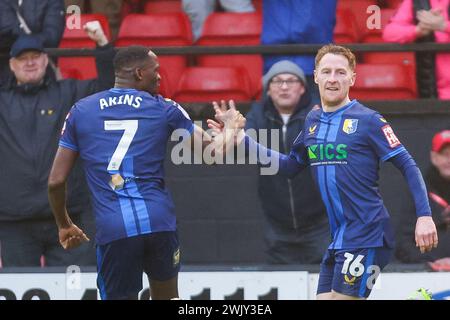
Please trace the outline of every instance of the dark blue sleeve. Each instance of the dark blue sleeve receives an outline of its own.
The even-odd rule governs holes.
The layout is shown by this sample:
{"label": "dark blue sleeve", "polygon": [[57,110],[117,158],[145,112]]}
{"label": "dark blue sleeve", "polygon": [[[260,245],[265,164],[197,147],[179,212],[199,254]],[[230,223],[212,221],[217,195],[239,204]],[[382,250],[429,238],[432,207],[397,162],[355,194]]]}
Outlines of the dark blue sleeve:
{"label": "dark blue sleeve", "polygon": [[180,130],[185,132],[180,135],[184,138],[190,137],[194,129],[194,125],[188,114],[179,104],[172,100],[166,98],[158,97],[158,99],[163,99],[162,102],[166,108],[166,112],[168,124],[171,134],[175,130]]}
{"label": "dark blue sleeve", "polygon": [[390,158],[389,161],[393,163],[401,172],[405,178],[409,187],[411,193],[413,197],[415,205],[417,217],[424,216],[431,216],[431,210],[427,194],[426,186],[421,173],[414,160],[406,149],[401,152]]}
{"label": "dark blue sleeve", "polygon": [[369,121],[369,129],[368,133],[369,141],[377,155],[379,156],[380,160],[384,162],[388,160],[398,154],[406,150],[400,141],[395,134],[392,128],[388,122],[378,113],[374,113],[371,117]]}
{"label": "dark blue sleeve", "polygon": [[77,137],[76,138],[75,118],[76,108],[77,107],[73,106],[70,111],[67,115],[62,129],[61,131],[61,135],[59,143],[59,146],[62,147],[78,152],[79,151]]}
{"label": "dark blue sleeve", "polygon": [[256,156],[257,163],[262,167],[269,166],[278,169],[271,174],[279,174],[287,177],[292,178],[296,175],[308,165],[303,161],[302,157],[293,150],[291,152],[288,156],[280,153],[276,151],[269,149],[258,143],[250,137],[246,135],[244,140],[246,153],[249,157]]}

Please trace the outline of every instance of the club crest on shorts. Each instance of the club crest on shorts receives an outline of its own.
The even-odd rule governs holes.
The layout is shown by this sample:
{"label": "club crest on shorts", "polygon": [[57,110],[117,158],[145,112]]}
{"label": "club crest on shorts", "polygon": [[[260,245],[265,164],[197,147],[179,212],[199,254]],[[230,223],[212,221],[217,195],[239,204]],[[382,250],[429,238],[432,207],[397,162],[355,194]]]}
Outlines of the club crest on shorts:
{"label": "club crest on shorts", "polygon": [[344,121],[342,130],[346,133],[348,134],[352,134],[352,133],[356,132],[358,123],[358,119],[345,119]]}

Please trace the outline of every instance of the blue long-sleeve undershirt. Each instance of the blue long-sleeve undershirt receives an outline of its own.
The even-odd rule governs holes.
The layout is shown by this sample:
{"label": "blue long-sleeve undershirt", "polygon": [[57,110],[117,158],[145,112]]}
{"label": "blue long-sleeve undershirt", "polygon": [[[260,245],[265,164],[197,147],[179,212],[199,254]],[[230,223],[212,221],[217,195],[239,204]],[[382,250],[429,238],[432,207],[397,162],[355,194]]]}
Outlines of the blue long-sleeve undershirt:
{"label": "blue long-sleeve undershirt", "polygon": [[417,217],[424,216],[431,216],[431,209],[429,203],[426,186],[421,173],[416,163],[407,150],[404,151],[394,156],[388,160],[397,168],[398,168],[406,180],[410,191],[413,197],[415,205]]}
{"label": "blue long-sleeve undershirt", "polygon": [[[417,216],[431,216],[431,211],[427,194],[426,186],[421,173],[414,160],[408,152],[405,150],[387,160],[397,167],[405,178],[414,200]],[[256,154],[258,163],[263,166],[271,164],[274,161],[278,161],[279,165],[278,173],[291,179],[308,165],[301,162],[301,159],[296,159],[294,155],[285,155],[273,150],[269,149],[258,143],[248,136],[245,136],[245,144],[246,152]]]}
{"label": "blue long-sleeve undershirt", "polygon": [[282,154],[274,150],[266,148],[266,147],[258,143],[254,140],[248,136],[245,136],[245,141],[244,139],[246,153],[247,152],[257,156],[257,163],[261,165],[262,167],[272,165],[274,161],[278,162],[278,170],[276,173],[288,178],[292,178],[305,168],[307,165],[301,163],[291,155]]}

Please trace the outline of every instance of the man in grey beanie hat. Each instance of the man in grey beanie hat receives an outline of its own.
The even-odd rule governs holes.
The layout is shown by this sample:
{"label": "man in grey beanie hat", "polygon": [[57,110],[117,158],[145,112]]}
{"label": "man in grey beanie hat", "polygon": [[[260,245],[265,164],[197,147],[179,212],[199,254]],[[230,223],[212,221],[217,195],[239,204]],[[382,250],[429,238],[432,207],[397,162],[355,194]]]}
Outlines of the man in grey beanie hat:
{"label": "man in grey beanie hat", "polygon": [[303,70],[299,66],[292,62],[288,60],[282,60],[272,65],[268,72],[264,75],[262,79],[263,85],[263,92],[267,92],[269,82],[273,79],[272,78],[279,74],[286,73],[296,75],[303,85],[303,86],[307,86],[307,82]]}
{"label": "man in grey beanie hat", "polygon": [[[266,262],[273,264],[309,264],[320,263],[323,251],[327,248],[329,241],[329,234],[328,223],[324,205],[316,188],[309,170],[305,170],[293,179],[288,179],[279,175],[260,175],[258,183],[259,195],[265,219],[265,242]],[[289,153],[293,142],[303,126],[306,117],[313,105],[308,89],[304,72],[297,64],[287,60],[283,60],[274,64],[262,78],[264,95],[263,101],[254,104],[247,115],[246,129],[255,129],[258,133],[260,129],[266,129],[271,136],[278,129],[278,140],[274,135],[266,138],[272,144],[267,146],[283,153]]]}

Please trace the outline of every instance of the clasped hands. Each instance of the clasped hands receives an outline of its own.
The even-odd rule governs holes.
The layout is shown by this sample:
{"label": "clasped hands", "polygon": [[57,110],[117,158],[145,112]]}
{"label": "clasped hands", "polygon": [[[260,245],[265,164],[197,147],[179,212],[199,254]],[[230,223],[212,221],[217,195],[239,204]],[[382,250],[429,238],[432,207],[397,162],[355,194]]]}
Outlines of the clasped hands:
{"label": "clasped hands", "polygon": [[[220,106],[219,103],[215,101],[213,102],[213,106],[215,113],[214,120],[210,119],[207,120],[208,127],[213,130],[212,135],[214,137],[221,133],[225,130],[234,130],[235,137],[237,137],[238,133],[243,132],[243,128],[245,127],[246,121],[245,117],[236,109],[235,103],[233,100],[229,100],[228,105],[224,100],[220,100]],[[237,140],[234,141],[237,143]]]}
{"label": "clasped hands", "polygon": [[443,14],[442,9],[433,9],[429,10],[419,10],[416,15],[417,21],[418,21],[417,28],[421,36],[425,36],[435,31],[444,31],[447,26],[447,22]]}

